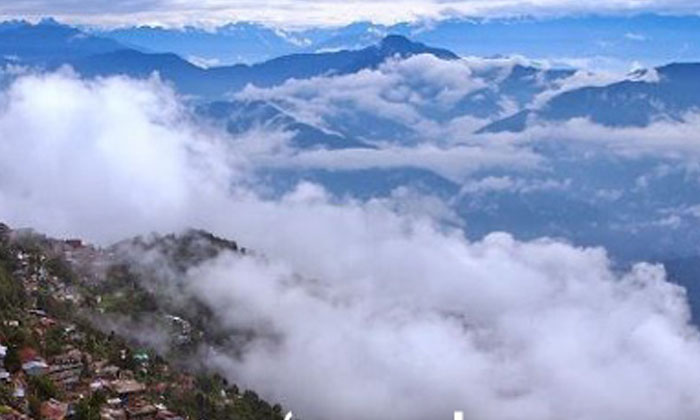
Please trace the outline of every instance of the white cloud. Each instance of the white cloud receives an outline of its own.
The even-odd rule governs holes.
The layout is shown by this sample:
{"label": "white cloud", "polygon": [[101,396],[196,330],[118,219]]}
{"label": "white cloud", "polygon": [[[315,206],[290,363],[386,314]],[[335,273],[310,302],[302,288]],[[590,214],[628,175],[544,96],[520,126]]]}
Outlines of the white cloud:
{"label": "white cloud", "polygon": [[503,192],[527,194],[530,193],[548,191],[562,191],[571,188],[571,180],[567,179],[562,181],[554,179],[519,179],[508,176],[489,176],[478,180],[472,180],[464,183],[461,190],[461,194],[482,194],[494,192]]}
{"label": "white cloud", "polygon": [[187,61],[201,68],[206,69],[212,67],[221,66],[221,61],[217,58],[208,58],[196,56],[187,56]]}
{"label": "white cloud", "polygon": [[[207,161],[215,144],[209,136],[204,142],[203,133],[195,131],[187,123],[184,111],[172,92],[156,79],[139,82],[120,78],[84,82],[69,74],[22,77],[2,96],[0,118],[0,207],[3,218],[12,223],[31,226],[61,235],[74,231],[92,239],[113,240],[149,230],[155,216],[165,227],[176,227],[189,211],[187,203],[196,201],[200,194],[206,196],[208,190],[220,186],[214,183],[221,179],[217,171],[228,172],[225,162]],[[209,168],[206,172],[191,170],[200,167]]]}
{"label": "white cloud", "polygon": [[563,93],[584,87],[600,86],[604,86],[619,82],[629,78],[629,74],[598,70],[594,72],[586,70],[579,70],[569,77],[563,79],[554,85],[552,89],[549,89],[537,95],[529,107],[536,109],[541,107],[554,97]]}
{"label": "white cloud", "polygon": [[221,353],[209,358],[234,378],[312,419],[451,418],[452,410],[463,409],[476,419],[692,419],[700,409],[700,342],[697,331],[689,325],[689,312],[683,290],[667,282],[662,268],[641,263],[626,274],[611,270],[611,262],[602,249],[583,249],[548,239],[522,243],[501,232],[477,242],[466,241],[462,232],[433,223],[432,216],[444,214],[440,207],[400,191],[388,200],[338,200],[316,185],[304,184],[279,199],[264,199],[245,185],[248,161],[244,151],[226,148],[217,136],[193,124],[173,93],[156,80],[138,82],[117,78],[86,82],[66,74],[22,77],[0,100],[0,218],[16,225],[28,225],[50,232],[107,241],[153,230],[173,230],[193,225],[210,229],[265,253],[266,259],[227,257],[192,271],[191,292],[205,298],[230,325],[268,326],[280,335],[280,345],[258,340],[240,360]]}
{"label": "white cloud", "polygon": [[684,116],[684,121],[677,121],[659,120],[646,127],[635,127],[613,128],[593,123],[586,119],[578,118],[562,123],[537,123],[519,137],[525,139],[538,141],[545,140],[561,140],[585,142],[590,145],[597,145],[622,156],[632,157],[647,156],[661,157],[685,161],[697,161],[700,156],[700,138],[697,134],[700,126],[700,114],[690,113]]}
{"label": "white cloud", "polygon": [[17,0],[0,4],[0,16],[22,16],[37,17],[52,15],[75,22],[111,24],[155,23],[159,24],[180,25],[191,23],[216,24],[234,20],[251,20],[286,25],[325,25],[344,24],[359,20],[369,20],[382,23],[460,15],[474,16],[555,15],[570,13],[605,13],[658,12],[695,13],[700,5],[696,0],[611,0],[582,3],[569,0],[498,0],[381,0],[377,1],[359,0],[340,2],[333,0],[271,0],[263,4],[246,0],[134,0],[115,2],[100,0],[87,2],[78,0]]}
{"label": "white cloud", "polygon": [[[352,120],[359,113],[399,124],[416,132],[418,137],[429,138],[441,138],[442,126],[432,115],[448,112],[461,99],[470,93],[487,86],[483,80],[474,77],[468,61],[446,61],[424,53],[404,60],[391,60],[374,70],[364,70],[354,74],[339,76],[319,77],[302,80],[291,80],[278,87],[262,89],[250,86],[234,97],[240,100],[273,100],[284,104],[284,109],[301,120],[323,127],[328,126],[328,120]],[[396,138],[380,138],[387,141],[407,141]],[[372,127],[362,126],[367,131],[371,131]]]}
{"label": "white cloud", "polygon": [[631,32],[629,32],[625,34],[625,38],[629,40],[634,41],[642,42],[647,40],[648,39],[645,35],[637,33]]}
{"label": "white cloud", "polygon": [[[461,408],[477,419],[637,418],[642,419],[691,418],[700,403],[694,391],[700,377],[697,332],[687,326],[688,314],[682,290],[665,282],[663,269],[643,264],[621,277],[611,273],[606,255],[600,250],[585,250],[550,241],[520,243],[505,234],[493,234],[482,242],[468,243],[458,234],[442,233],[421,222],[408,223],[378,208],[327,208],[323,202],[303,209],[315,222],[310,230],[307,221],[286,218],[291,225],[266,242],[281,255],[287,239],[300,234],[308,239],[294,251],[296,266],[228,257],[192,272],[194,293],[226,312],[229,326],[264,325],[280,339],[278,346],[263,339],[249,346],[241,359],[214,353],[210,360],[247,384],[289,403],[305,417],[340,419],[386,419],[387,413],[404,419],[449,418],[452,411]],[[318,280],[309,283],[294,276],[300,266],[307,266]],[[662,403],[654,398],[660,387],[666,391]]]}
{"label": "white cloud", "polygon": [[469,174],[481,170],[498,168],[516,170],[524,170],[536,168],[542,161],[541,157],[526,148],[515,148],[507,146],[473,145],[459,145],[446,148],[442,148],[431,145],[412,147],[388,147],[377,150],[368,149],[322,150],[303,152],[292,155],[278,155],[256,159],[256,164],[267,167],[322,169],[343,171],[379,168],[387,169],[398,168],[416,168],[429,170],[457,183],[461,183]]}

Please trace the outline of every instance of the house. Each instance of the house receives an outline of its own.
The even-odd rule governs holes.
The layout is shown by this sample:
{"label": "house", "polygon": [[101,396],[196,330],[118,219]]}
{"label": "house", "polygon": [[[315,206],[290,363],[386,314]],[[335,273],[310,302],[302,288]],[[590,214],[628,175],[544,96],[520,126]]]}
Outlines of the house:
{"label": "house", "polygon": [[41,404],[40,412],[41,414],[41,418],[45,420],[63,420],[66,418],[68,411],[68,404],[60,402],[56,400],[52,399]]}
{"label": "house", "polygon": [[22,364],[22,370],[29,376],[35,377],[44,375],[48,373],[49,366],[41,359],[36,359],[38,360],[33,360]]}
{"label": "house", "polygon": [[122,409],[118,409],[107,407],[101,409],[100,415],[102,420],[126,420],[127,416],[126,411]]}
{"label": "house", "polygon": [[89,387],[91,392],[95,392],[104,389],[106,385],[102,380],[98,380],[90,383]]}
{"label": "house", "polygon": [[4,346],[0,345],[0,382],[6,382],[10,380],[10,375],[4,368],[4,360],[7,354],[7,352],[8,348]]}
{"label": "house", "polygon": [[0,345],[0,382],[4,382],[9,380],[10,376],[8,372],[4,369],[4,360],[7,354],[7,347]]}
{"label": "house", "polygon": [[65,244],[71,248],[76,249],[80,249],[84,247],[82,240],[78,239],[70,239],[65,241]]}
{"label": "house", "polygon": [[111,365],[110,365],[96,369],[96,374],[99,378],[104,379],[117,379],[119,374],[120,370],[117,366]]}
{"label": "house", "polygon": [[167,410],[162,410],[161,412],[160,410],[156,416],[156,420],[184,420],[182,417],[175,414]]}
{"label": "house", "polygon": [[80,377],[83,370],[83,364],[79,362],[77,363],[70,363],[50,366],[46,375],[55,383],[65,388],[69,388],[80,382]]}
{"label": "house", "polygon": [[130,420],[134,419],[139,420],[145,420],[154,419],[158,412],[157,408],[153,405],[148,404],[139,407],[129,408],[126,411],[128,419]]}
{"label": "house", "polygon": [[38,317],[43,318],[47,317],[47,313],[43,310],[35,309],[32,309],[28,310],[29,315],[30,314]]}
{"label": "house", "polygon": [[113,394],[120,398],[128,407],[136,407],[146,392],[146,388],[145,384],[130,379],[125,380],[116,380],[111,382],[109,387]]}
{"label": "house", "polygon": [[142,351],[138,351],[133,357],[136,362],[137,363],[141,365],[147,365],[149,362],[150,358],[147,352]]}
{"label": "house", "polygon": [[19,383],[15,383],[14,390],[12,396],[17,399],[24,399],[26,395],[26,389],[24,385]]}

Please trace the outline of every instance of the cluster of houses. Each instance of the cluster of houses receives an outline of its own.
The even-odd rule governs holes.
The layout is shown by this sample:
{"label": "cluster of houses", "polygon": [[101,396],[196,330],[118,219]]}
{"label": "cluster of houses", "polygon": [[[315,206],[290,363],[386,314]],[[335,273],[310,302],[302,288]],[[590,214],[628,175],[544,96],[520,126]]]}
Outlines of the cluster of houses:
{"label": "cluster of houses", "polygon": [[[66,351],[47,360],[42,357],[32,348],[21,348],[18,353],[22,369],[12,375],[3,368],[0,375],[4,384],[12,389],[15,409],[0,406],[0,420],[29,419],[29,384],[32,378],[47,378],[61,391],[62,401],[52,399],[41,403],[41,418],[48,420],[61,420],[74,418],[76,403],[85,398],[90,398],[95,392],[100,392],[107,397],[107,402],[100,409],[101,419],[106,420],[180,420],[181,418],[168,410],[166,406],[153,395],[158,395],[158,390],[153,389],[154,385],[149,385],[136,379],[136,374],[129,370],[121,369],[105,360],[95,360],[90,354],[68,345]],[[0,366],[3,366],[8,349],[7,345],[0,345]],[[143,367],[147,360],[142,352],[132,356],[139,360],[138,365]]]}
{"label": "cluster of houses", "polygon": [[[168,410],[152,386],[135,378],[139,373],[148,372],[149,356],[145,351],[127,355],[126,349],[122,350],[122,358],[132,357],[139,368],[136,372],[120,368],[85,351],[83,344],[85,337],[74,324],[52,318],[44,311],[36,308],[36,301],[30,301],[26,313],[17,319],[0,319],[6,331],[23,328],[44,341],[50,330],[60,329],[60,353],[46,357],[30,346],[17,347],[16,343],[4,342],[0,335],[0,385],[11,391],[12,404],[4,405],[0,401],[0,420],[27,420],[31,418],[30,399],[31,385],[35,379],[47,380],[60,391],[60,400],[54,398],[41,402],[39,416],[46,420],[62,420],[76,417],[76,405],[82,400],[91,398],[96,392],[107,397],[107,402],[100,407],[100,417],[104,420],[180,420],[181,418]],[[21,267],[13,275],[21,279],[29,295],[41,288],[50,290],[53,297],[65,301],[72,300],[77,303],[81,297],[65,285],[61,280],[49,274],[44,267],[45,257],[20,252],[15,256]],[[67,241],[53,246],[59,246],[73,258],[92,258],[96,253],[93,249],[75,241]],[[22,368],[12,372],[7,371],[5,360],[12,347]]]}

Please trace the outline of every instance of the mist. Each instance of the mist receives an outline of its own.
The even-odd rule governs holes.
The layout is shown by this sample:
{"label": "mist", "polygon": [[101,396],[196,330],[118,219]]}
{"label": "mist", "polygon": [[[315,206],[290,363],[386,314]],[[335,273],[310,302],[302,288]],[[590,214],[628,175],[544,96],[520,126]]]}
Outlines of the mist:
{"label": "mist", "polygon": [[[524,242],[507,233],[494,233],[478,241],[469,241],[460,227],[440,222],[453,216],[438,198],[406,193],[362,201],[349,197],[336,197],[321,186],[304,181],[282,195],[271,194],[254,172],[256,163],[239,140],[197,122],[182,99],[156,77],[146,81],[112,78],[84,81],[67,70],[59,74],[20,76],[0,98],[0,219],[16,227],[29,226],[58,237],[77,236],[102,244],[153,231],[168,232],[197,226],[236,240],[265,257],[226,255],[188,271],[188,292],[207,302],[227,325],[272,330],[280,340],[253,340],[240,358],[220,351],[207,355],[207,362],[230,378],[279,401],[305,419],[449,419],[454,410],[463,410],[469,419],[694,419],[700,410],[700,336],[691,322],[685,290],[668,282],[662,266],[643,263],[619,271],[603,248],[582,248],[550,237]],[[501,153],[513,152],[514,161],[529,148],[498,148]],[[482,160],[482,155],[466,155],[464,165]]]}

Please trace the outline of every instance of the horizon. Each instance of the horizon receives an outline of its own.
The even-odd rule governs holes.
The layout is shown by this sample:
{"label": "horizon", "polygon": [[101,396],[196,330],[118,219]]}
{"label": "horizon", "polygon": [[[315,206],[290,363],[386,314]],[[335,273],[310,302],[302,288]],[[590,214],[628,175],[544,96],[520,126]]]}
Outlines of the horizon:
{"label": "horizon", "polygon": [[[687,63],[700,61],[700,49],[693,54],[681,32],[674,38],[659,40],[655,35],[666,31],[664,26],[682,22],[686,25],[696,20],[700,23],[700,15],[692,14],[683,15],[642,12],[621,14],[574,14],[554,16],[482,17],[452,16],[439,19],[396,23],[392,25],[375,24],[370,21],[356,21],[339,26],[326,27],[322,26],[285,29],[266,22],[246,21],[223,22],[215,27],[189,25],[178,27],[138,24],[111,27],[87,24],[77,24],[49,15],[34,18],[16,17],[0,18],[0,24],[23,23],[35,26],[56,25],[74,28],[91,35],[115,40],[122,43],[126,49],[134,48],[146,53],[174,53],[196,66],[204,69],[242,64],[251,65],[298,53],[328,53],[360,49],[379,44],[384,38],[394,35],[433,47],[450,50],[463,58],[508,58],[521,60],[538,67],[614,72],[619,74],[632,73],[641,69],[652,69],[675,63]],[[535,29],[549,25],[561,25],[563,21],[578,25],[576,30],[585,32],[588,23],[595,24],[591,31],[605,31],[623,37],[624,41],[642,48],[638,56],[625,57],[607,49],[617,41],[597,40],[602,50],[564,55],[554,51],[548,52],[546,44],[531,42],[531,46],[508,46],[513,42],[512,35],[505,35],[501,41],[498,28],[491,34],[490,51],[471,51],[479,44],[472,44],[468,36],[462,44],[451,35],[441,35],[444,26],[455,25],[463,25],[467,28],[489,30],[495,26],[502,28],[521,26],[533,30],[531,37],[537,33]],[[220,36],[224,39],[234,39],[247,36],[246,31],[266,31],[268,35],[288,44],[287,49],[277,53],[274,46],[269,45],[259,49],[257,58],[219,56],[214,52],[208,57],[188,52],[188,45],[196,40],[188,38],[173,39],[160,46],[157,39],[149,40],[137,33],[143,31],[157,31],[161,35],[170,34]],[[323,44],[335,38],[364,36],[358,30],[365,30],[365,39],[354,45],[336,45],[329,48]],[[643,26],[640,31],[619,28],[619,24],[628,22]],[[544,40],[561,30],[549,28],[541,36]],[[667,54],[675,48],[684,52],[674,57]],[[197,41],[195,48],[205,46],[209,41],[205,39]],[[574,40],[570,39],[572,47],[579,45]],[[538,52],[528,51],[534,45]],[[237,47],[232,45],[230,51],[235,52]],[[653,31],[654,35],[648,35],[647,30]]]}
{"label": "horizon", "polygon": [[[175,29],[193,28],[211,30],[228,25],[251,23],[278,29],[293,31],[302,31],[317,28],[331,29],[366,23],[379,26],[392,26],[406,24],[421,26],[450,20],[483,22],[496,21],[521,21],[525,20],[544,21],[570,18],[575,19],[634,18],[649,16],[672,17],[700,17],[700,1],[695,5],[684,5],[669,9],[662,6],[635,6],[625,5],[626,1],[617,1],[617,3],[602,11],[594,6],[579,8],[562,5],[522,7],[505,5],[499,8],[488,8],[465,11],[448,7],[439,8],[431,13],[412,13],[410,7],[407,14],[399,17],[385,13],[364,13],[359,6],[356,13],[342,13],[342,19],[302,18],[294,16],[279,15],[275,18],[274,12],[257,14],[211,12],[204,10],[197,12],[185,12],[186,16],[170,17],[155,10],[151,14],[145,13],[119,13],[89,14],[53,12],[22,12],[23,8],[14,8],[0,5],[0,21],[22,20],[35,24],[44,19],[53,19],[63,24],[105,29],[144,27]],[[465,4],[471,2],[455,0],[454,4]],[[392,7],[382,2],[378,2],[384,7]],[[390,20],[383,16],[393,16]]]}

